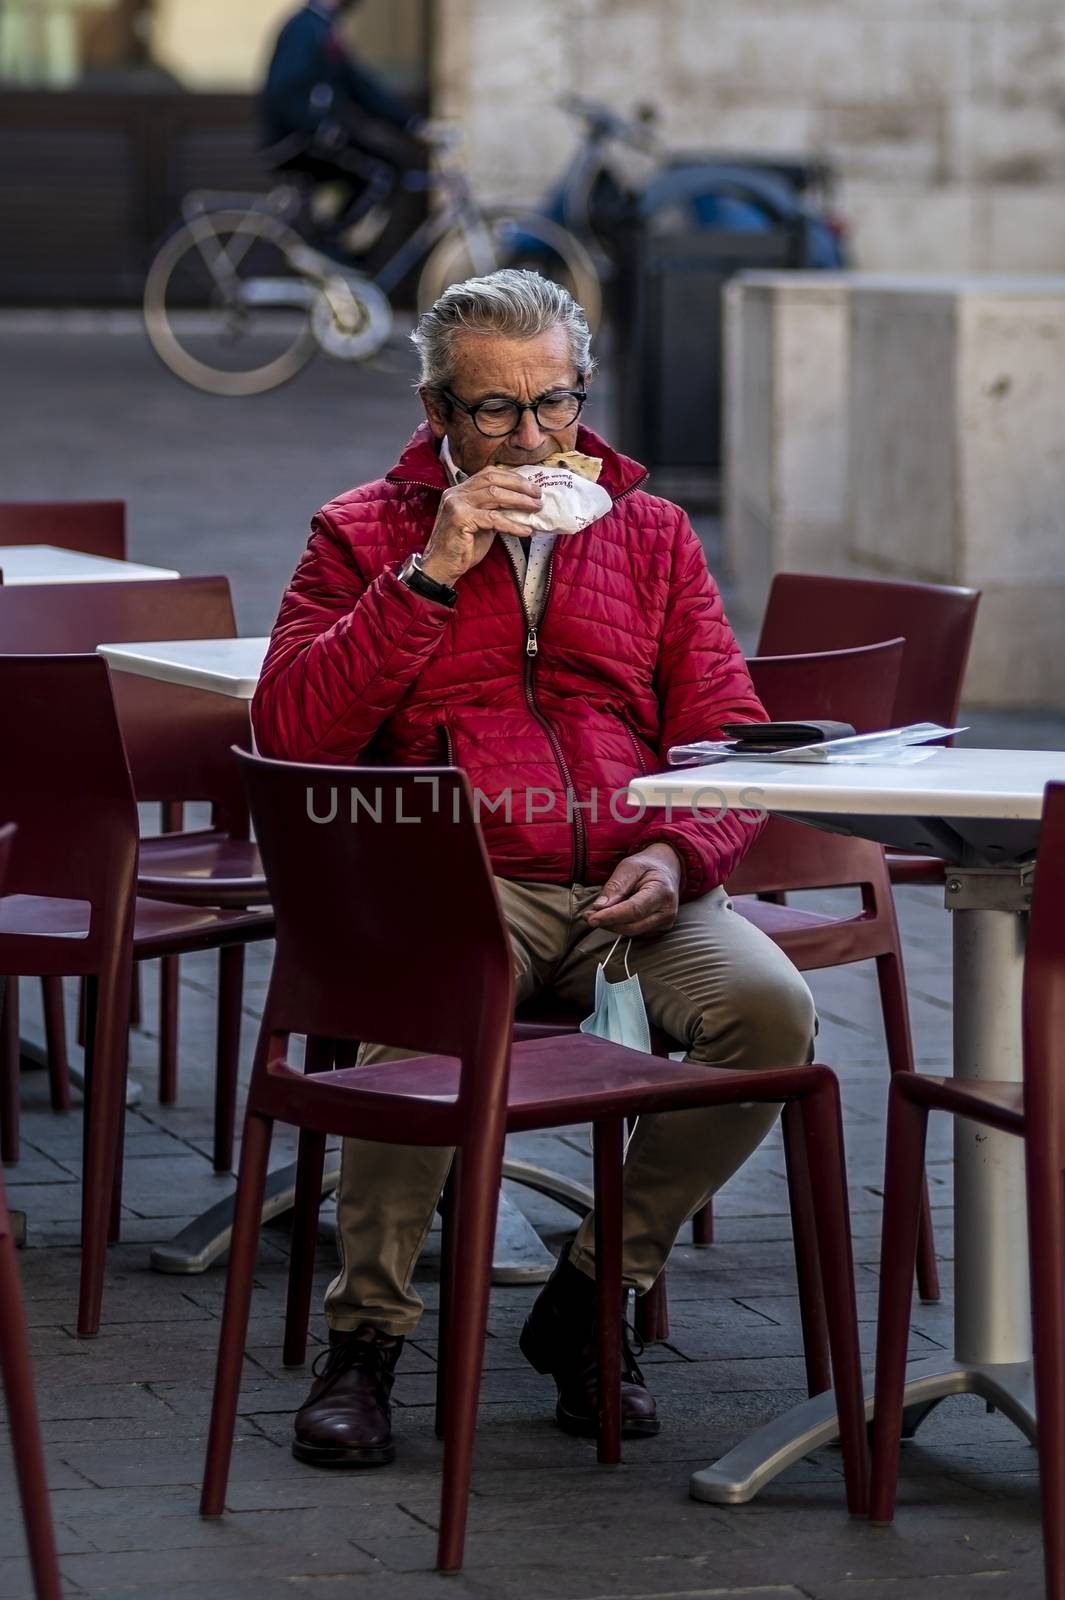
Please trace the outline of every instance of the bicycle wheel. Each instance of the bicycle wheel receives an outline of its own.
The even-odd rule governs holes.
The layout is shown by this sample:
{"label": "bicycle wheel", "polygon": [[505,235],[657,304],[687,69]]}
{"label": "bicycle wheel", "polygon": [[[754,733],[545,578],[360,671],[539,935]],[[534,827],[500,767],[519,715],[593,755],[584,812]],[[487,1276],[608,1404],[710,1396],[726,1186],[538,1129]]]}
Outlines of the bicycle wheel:
{"label": "bicycle wheel", "polygon": [[599,325],[602,312],[602,292],[599,276],[591,256],[579,239],[566,228],[536,213],[520,213],[501,208],[488,208],[480,214],[485,229],[480,238],[461,225],[448,233],[430,253],[418,283],[418,310],[427,310],[450,284],[503,267],[528,267],[563,285],[583,308],[593,333]]}
{"label": "bicycle wheel", "polygon": [[306,365],[317,345],[311,314],[317,291],[295,264],[307,248],[299,236],[276,217],[253,209],[202,213],[177,230],[161,247],[148,270],[144,295],[144,316],[147,335],[160,358],[183,381],[208,393],[243,397],[264,392],[289,380]]}

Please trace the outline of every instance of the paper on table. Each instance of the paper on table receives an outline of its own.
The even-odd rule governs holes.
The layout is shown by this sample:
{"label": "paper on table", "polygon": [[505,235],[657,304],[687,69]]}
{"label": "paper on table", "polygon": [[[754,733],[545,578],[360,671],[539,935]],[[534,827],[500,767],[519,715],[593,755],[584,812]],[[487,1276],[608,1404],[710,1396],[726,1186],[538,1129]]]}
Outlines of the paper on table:
{"label": "paper on table", "polygon": [[771,752],[743,751],[741,756],[735,750],[736,741],[723,740],[705,741],[671,747],[667,755],[670,766],[705,764],[731,758],[774,763],[785,762],[850,765],[873,764],[877,762],[910,764],[932,753],[913,748],[966,731],[964,727],[947,728],[937,724],[926,722]]}

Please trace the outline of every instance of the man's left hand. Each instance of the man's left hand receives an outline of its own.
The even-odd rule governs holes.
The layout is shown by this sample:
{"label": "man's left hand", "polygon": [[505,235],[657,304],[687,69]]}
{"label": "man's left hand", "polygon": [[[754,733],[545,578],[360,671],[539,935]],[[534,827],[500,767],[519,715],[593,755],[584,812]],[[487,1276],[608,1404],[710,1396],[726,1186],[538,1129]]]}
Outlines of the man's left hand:
{"label": "man's left hand", "polygon": [[655,843],[620,861],[585,917],[589,925],[627,936],[655,934],[667,931],[673,924],[677,915],[682,868],[678,854],[667,844]]}

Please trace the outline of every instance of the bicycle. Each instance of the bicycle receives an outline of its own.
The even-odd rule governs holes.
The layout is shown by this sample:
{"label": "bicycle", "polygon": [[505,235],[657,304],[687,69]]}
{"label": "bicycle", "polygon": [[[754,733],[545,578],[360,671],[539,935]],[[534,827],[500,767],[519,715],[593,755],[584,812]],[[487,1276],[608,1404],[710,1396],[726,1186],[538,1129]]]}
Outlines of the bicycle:
{"label": "bicycle", "polygon": [[[439,203],[372,277],[297,231],[307,211],[308,185],[288,181],[259,197],[198,190],[184,197],[181,225],[166,239],[149,267],[144,290],[144,320],[149,339],[164,363],[186,383],[210,393],[240,397],[266,392],[293,378],[319,349],[338,359],[357,361],[376,355],[391,335],[394,314],[388,296],[423,258],[417,293],[419,311],[428,308],[451,283],[520,263],[533,254],[537,270],[566,283],[595,328],[603,309],[599,276],[587,247],[560,223],[534,213],[479,205],[455,153],[463,137],[456,128],[435,124],[422,131],[435,154],[435,170],[404,175],[405,186],[433,191]],[[350,224],[380,201],[373,183]]]}

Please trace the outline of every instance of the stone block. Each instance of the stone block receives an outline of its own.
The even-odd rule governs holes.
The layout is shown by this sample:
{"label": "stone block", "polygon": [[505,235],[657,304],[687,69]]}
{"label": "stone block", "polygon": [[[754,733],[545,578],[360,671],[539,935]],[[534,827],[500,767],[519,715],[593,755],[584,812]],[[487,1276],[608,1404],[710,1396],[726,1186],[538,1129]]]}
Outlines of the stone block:
{"label": "stone block", "polygon": [[962,278],[857,281],[851,295],[849,492],[852,559],[862,568],[892,576],[971,584],[984,590],[966,693],[973,703],[997,706],[1065,706],[1061,643],[1065,627],[1065,542],[1061,535],[1061,507],[1065,499],[1065,413],[1059,385],[1065,339],[1065,278]]}
{"label": "stone block", "polygon": [[901,185],[864,179],[845,182],[842,209],[851,226],[856,265],[861,269],[882,272],[923,270],[930,271],[965,271],[973,259],[977,192],[972,186],[951,184],[928,190],[915,183]]}
{"label": "stone block", "polygon": [[964,99],[953,107],[954,145],[958,176],[982,184],[1061,184],[1065,177],[1065,143],[1062,139],[1062,110],[1065,97],[1065,88],[1040,100],[1025,100],[1012,96],[993,99]]}
{"label": "stone block", "polygon": [[972,32],[973,89],[978,94],[988,94],[1030,101],[1065,93],[1065,17],[1057,4],[1050,3],[1038,8],[1043,15],[1023,15],[1023,8],[1010,5]]}
{"label": "stone block", "polygon": [[727,557],[743,614],[753,618],[761,612],[772,574],[783,567],[836,571],[846,554],[846,489],[847,275],[806,273],[743,274],[729,289],[726,299],[725,536]]}
{"label": "stone block", "polygon": [[815,140],[818,147],[831,149],[848,179],[876,178],[885,185],[927,185],[944,183],[948,175],[948,120],[946,103],[940,98],[884,100],[872,95],[869,99],[852,99],[849,86],[847,99],[818,103],[815,113]]}
{"label": "stone block", "polygon": [[1058,270],[1065,259],[1065,187],[1011,185],[979,188],[975,218],[975,263],[979,269],[989,271],[1052,272]]}
{"label": "stone block", "polygon": [[941,100],[968,94],[972,73],[972,30],[967,19],[957,16],[902,17],[883,7],[876,18],[865,23],[863,43],[868,63],[868,87],[874,99]]}

